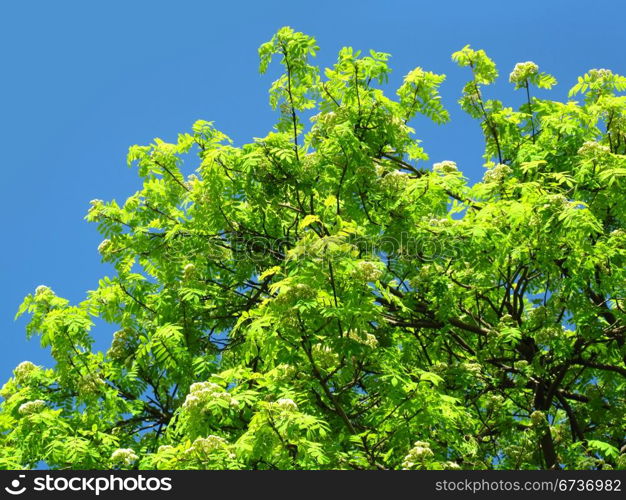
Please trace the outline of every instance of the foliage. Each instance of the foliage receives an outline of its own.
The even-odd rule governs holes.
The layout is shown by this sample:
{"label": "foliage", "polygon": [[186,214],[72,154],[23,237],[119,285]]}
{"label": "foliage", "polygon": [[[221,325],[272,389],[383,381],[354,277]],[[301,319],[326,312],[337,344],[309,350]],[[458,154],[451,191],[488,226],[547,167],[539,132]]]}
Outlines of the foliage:
{"label": "foliage", "polygon": [[[198,121],[175,142],[130,147],[128,159],[143,179],[143,188],[121,204],[94,200],[86,218],[96,223],[105,239],[99,247],[103,261],[114,264],[116,275],[102,279],[82,303],[73,306],[43,285],[25,299],[17,314],[30,313],[28,336],[37,335],[56,361],[50,370],[24,361],[4,386],[0,418],[0,468],[31,468],[43,460],[50,468],[449,469],[625,468],[626,322],[626,96],[626,79],[607,70],[592,70],[578,80],[567,103],[531,97],[532,87],[548,88],[557,82],[530,62],[518,64],[509,79],[528,99],[517,111],[483,95],[499,74],[485,52],[465,47],[452,58],[472,72],[459,104],[480,122],[485,138],[485,176],[471,186],[452,160],[419,168],[428,158],[408,123],[418,112],[441,124],[449,120],[437,90],[446,77],[417,68],[407,75],[393,100],[382,92],[389,73],[388,54],[341,49],[336,65],[322,72],[310,62],[318,49],[313,38],[284,27],[259,50],[262,73],[277,57],[285,70],[270,88],[270,103],[281,115],[271,133],[238,148],[210,122]],[[108,352],[94,352],[91,333],[94,316],[118,327]],[[194,175],[183,174],[183,162],[197,166]],[[303,117],[315,112],[308,127]]]}

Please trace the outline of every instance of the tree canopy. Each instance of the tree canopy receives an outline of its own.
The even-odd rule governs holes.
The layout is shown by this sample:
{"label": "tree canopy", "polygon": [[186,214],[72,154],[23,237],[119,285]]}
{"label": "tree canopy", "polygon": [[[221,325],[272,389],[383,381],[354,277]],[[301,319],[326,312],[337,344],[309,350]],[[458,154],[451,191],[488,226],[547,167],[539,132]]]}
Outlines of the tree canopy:
{"label": "tree canopy", "polygon": [[[557,81],[530,62],[516,64],[508,79],[526,101],[517,110],[486,96],[499,71],[484,51],[465,47],[451,57],[469,72],[459,103],[483,128],[485,172],[481,181],[471,184],[452,160],[431,164],[410,123],[418,113],[441,125],[450,119],[437,90],[446,77],[418,67],[408,73],[392,99],[384,94],[390,70],[387,53],[342,48],[335,65],[322,71],[311,63],[318,49],[314,38],[285,27],[259,48],[261,73],[277,58],[284,70],[268,91],[279,118],[272,132],[238,148],[210,122],[198,121],[172,144],[156,138],[151,145],[130,147],[128,159],[143,180],[143,187],[124,202],[94,200],[85,219],[96,223],[104,238],[98,251],[116,270],[75,306],[43,285],[26,297],[17,314],[30,314],[27,336],[38,336],[55,361],[49,369],[24,360],[0,391],[0,469],[31,468],[42,462],[51,468],[121,469],[599,469],[626,468],[626,96],[626,79],[605,69],[593,69],[578,79],[567,102],[539,99],[532,90],[551,88]],[[106,353],[93,349],[93,317],[117,327]]]}

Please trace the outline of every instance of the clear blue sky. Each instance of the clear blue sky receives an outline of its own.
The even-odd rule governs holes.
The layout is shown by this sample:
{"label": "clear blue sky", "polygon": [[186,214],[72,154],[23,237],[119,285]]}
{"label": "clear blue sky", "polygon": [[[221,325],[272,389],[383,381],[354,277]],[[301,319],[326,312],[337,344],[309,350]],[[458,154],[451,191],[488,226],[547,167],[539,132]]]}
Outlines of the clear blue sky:
{"label": "clear blue sky", "polygon": [[[39,347],[38,340],[25,341],[26,318],[12,321],[21,299],[41,283],[49,286],[58,294],[77,303],[111,269],[101,263],[96,248],[101,240],[93,226],[82,220],[92,198],[123,200],[140,187],[135,172],[125,166],[128,145],[148,143],[155,136],[171,141],[198,119],[212,120],[239,144],[268,133],[275,116],[267,104],[267,90],[272,78],[258,76],[256,48],[285,24],[316,37],[321,48],[318,65],[330,65],[343,45],[392,53],[392,88],[415,66],[449,75],[441,90],[454,122],[440,128],[420,119],[414,123],[432,161],[455,160],[471,179],[480,177],[482,145],[478,125],[465,118],[455,102],[469,73],[451,63],[450,54],[467,44],[484,49],[497,63],[502,77],[492,94],[518,104],[520,100],[506,80],[515,62],[532,60],[559,79],[553,96],[563,99],[578,75],[595,66],[626,74],[624,23],[626,4],[618,1],[428,1],[275,1],[105,1],[5,1],[0,8],[0,51],[3,71],[0,80],[1,201],[3,205],[0,282],[0,385],[22,359],[49,364],[48,354]],[[115,327],[101,324],[94,331],[98,346],[106,348]]]}

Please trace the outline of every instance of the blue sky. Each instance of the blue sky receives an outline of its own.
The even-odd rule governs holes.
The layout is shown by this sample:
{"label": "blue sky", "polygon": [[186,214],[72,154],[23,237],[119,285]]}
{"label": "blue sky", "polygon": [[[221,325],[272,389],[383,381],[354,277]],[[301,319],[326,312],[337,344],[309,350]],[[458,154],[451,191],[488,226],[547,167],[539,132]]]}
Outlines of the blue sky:
{"label": "blue sky", "polygon": [[[1,199],[4,206],[2,243],[0,253],[0,385],[9,377],[14,366],[24,359],[43,364],[50,363],[47,353],[39,347],[37,339],[25,340],[26,318],[12,320],[22,298],[42,283],[76,303],[111,269],[101,263],[97,248],[101,240],[94,226],[83,220],[91,198],[123,200],[139,188],[136,172],[125,165],[127,146],[148,143],[154,137],[172,140],[198,119],[211,120],[239,144],[266,134],[276,119],[266,100],[271,76],[259,76],[256,49],[284,24],[316,37],[321,48],[318,65],[331,65],[341,46],[390,52],[393,75],[389,87],[392,92],[405,74],[415,66],[449,75],[442,88],[443,100],[451,112],[452,124],[438,127],[422,119],[413,123],[432,161],[455,160],[473,181],[482,175],[482,143],[478,124],[464,117],[456,102],[469,73],[451,63],[450,54],[467,44],[485,49],[498,65],[501,76],[491,95],[515,105],[522,99],[506,81],[515,62],[533,60],[560,82],[551,95],[562,100],[579,75],[591,68],[607,68],[626,75],[624,23],[626,4],[615,1],[482,1],[464,2],[384,1],[281,1],[111,1],[106,2],[40,1],[4,2],[0,10],[0,52],[3,70],[0,79],[0,144],[2,148]],[[106,347],[115,326],[99,325],[94,332],[98,346]]]}

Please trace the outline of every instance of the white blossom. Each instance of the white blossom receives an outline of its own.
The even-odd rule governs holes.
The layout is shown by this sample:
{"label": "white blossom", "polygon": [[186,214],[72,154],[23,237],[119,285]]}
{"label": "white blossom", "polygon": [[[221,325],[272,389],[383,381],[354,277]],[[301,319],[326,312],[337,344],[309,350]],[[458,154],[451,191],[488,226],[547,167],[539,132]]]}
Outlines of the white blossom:
{"label": "white blossom", "polygon": [[568,200],[564,195],[560,194],[551,194],[546,197],[546,202],[548,203],[543,204],[542,208],[554,208],[559,209],[566,208],[564,207],[569,204]]}
{"label": "white blossom", "polygon": [[503,395],[491,393],[487,395],[487,403],[488,407],[494,408],[498,408],[502,405],[504,401],[504,397],[502,396]]}
{"label": "white blossom", "polygon": [[395,190],[401,188],[408,178],[408,174],[399,170],[394,170],[379,178],[379,182],[384,189],[391,189]]}
{"label": "white blossom", "polygon": [[363,281],[367,282],[371,282],[376,281],[381,277],[382,273],[377,264],[377,263],[369,261],[361,261],[356,264],[356,268],[353,273],[353,276]]}
{"label": "white blossom", "polygon": [[103,255],[107,253],[107,252],[110,248],[113,242],[109,239],[105,239],[99,244],[98,248],[98,252]]}
{"label": "white blossom", "polygon": [[555,341],[564,337],[567,333],[565,329],[560,325],[553,326],[547,326],[536,331],[534,336],[536,341],[541,344],[549,344]]}
{"label": "white blossom", "polygon": [[14,374],[17,381],[21,383],[27,380],[30,375],[40,369],[30,361],[24,361],[18,365],[14,370]]}
{"label": "white blossom", "polygon": [[219,385],[211,382],[198,382],[190,385],[190,391],[183,404],[183,408],[189,411],[203,411],[208,403],[214,400],[223,400],[231,406],[235,407],[239,406],[239,401],[228,392],[223,390]]}
{"label": "white blossom", "polygon": [[607,79],[613,76],[613,72],[611,70],[603,68],[599,68],[601,69],[592,69],[588,71],[588,75],[594,80]]}
{"label": "white blossom", "polygon": [[433,163],[433,171],[442,174],[450,174],[458,172],[457,164],[452,161],[441,161],[443,162]]}
{"label": "white blossom", "polygon": [[354,330],[348,330],[347,337],[359,343],[367,346],[371,348],[374,348],[378,346],[378,340],[373,334],[365,332],[366,333],[360,333]]}
{"label": "white blossom", "polygon": [[132,465],[138,458],[133,449],[127,448],[120,448],[122,449],[117,449],[112,453],[111,457],[111,461],[118,464],[122,464],[128,466]]}
{"label": "white blossom", "polygon": [[536,426],[541,426],[545,424],[546,422],[546,416],[544,412],[537,410],[533,411],[530,417],[532,424]]}
{"label": "white blossom", "polygon": [[45,401],[38,399],[39,400],[30,401],[22,404],[18,409],[18,413],[22,415],[30,415],[38,413],[45,409],[47,405]]}
{"label": "white blossom", "polygon": [[466,362],[462,363],[461,363],[460,367],[465,371],[475,376],[477,376],[481,374],[481,365],[477,363]]}
{"label": "white blossom", "polygon": [[404,469],[412,469],[417,465],[421,465],[424,461],[434,455],[432,451],[428,442],[416,441],[413,446],[405,457],[402,465]]}
{"label": "white blossom", "polygon": [[368,333],[366,333],[366,337],[364,341],[364,344],[371,348],[374,348],[378,346],[378,340],[375,335]]}
{"label": "white blossom", "polygon": [[446,218],[431,218],[429,219],[428,220],[428,225],[437,227],[441,227],[446,226],[450,224],[450,220]]}
{"label": "white blossom", "polygon": [[188,176],[188,180],[184,182],[185,186],[190,190],[194,188],[194,184],[198,182],[199,181],[198,177],[194,174],[192,174]]}
{"label": "white blossom", "polygon": [[77,387],[79,392],[83,395],[92,395],[98,393],[102,388],[105,384],[101,378],[96,375],[92,374],[88,374],[81,377],[77,379]]}
{"label": "white blossom", "polygon": [[195,274],[196,268],[194,264],[193,263],[189,263],[184,266],[183,271],[183,275],[185,280],[189,280],[192,279]]}
{"label": "white blossom", "polygon": [[48,286],[42,285],[38,285],[35,291],[35,296],[37,297],[41,297],[48,294],[52,293],[52,291]]}
{"label": "white blossom", "polygon": [[317,294],[316,290],[310,286],[302,283],[299,283],[292,286],[284,287],[279,295],[276,299],[278,303],[282,303],[286,302],[290,303],[299,301],[300,300],[309,300],[315,298]]}
{"label": "white blossom", "polygon": [[192,444],[191,449],[196,452],[202,454],[209,454],[213,452],[223,448],[227,443],[225,439],[219,436],[214,435],[210,435],[205,438],[200,437],[195,440]]}
{"label": "white blossom", "polygon": [[531,61],[521,62],[516,64],[513,70],[510,74],[509,78],[509,82],[518,84],[522,83],[532,76],[538,73],[538,65]]}
{"label": "white blossom", "polygon": [[498,164],[487,170],[483,177],[483,182],[490,183],[501,183],[512,173],[512,169],[508,165],[504,164]]}
{"label": "white blossom", "polygon": [[132,331],[127,329],[123,329],[115,332],[113,338],[110,349],[107,351],[108,356],[114,359],[120,359],[126,357],[132,345],[133,338],[132,335]]}
{"label": "white blossom", "polygon": [[610,153],[610,149],[606,146],[599,143],[595,141],[586,141],[578,150],[578,154],[582,156],[591,156],[602,155]]}
{"label": "white blossom", "polygon": [[312,354],[315,361],[321,369],[328,369],[333,367],[337,364],[338,360],[338,356],[329,346],[325,346],[320,344],[315,344],[312,349]]}
{"label": "white blossom", "polygon": [[277,408],[287,413],[296,412],[298,408],[297,404],[291,399],[287,398],[281,398],[274,403]]}

